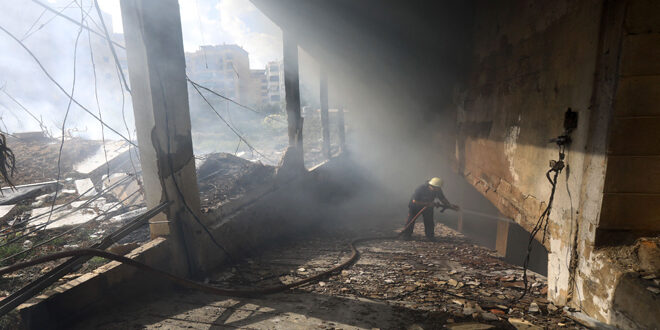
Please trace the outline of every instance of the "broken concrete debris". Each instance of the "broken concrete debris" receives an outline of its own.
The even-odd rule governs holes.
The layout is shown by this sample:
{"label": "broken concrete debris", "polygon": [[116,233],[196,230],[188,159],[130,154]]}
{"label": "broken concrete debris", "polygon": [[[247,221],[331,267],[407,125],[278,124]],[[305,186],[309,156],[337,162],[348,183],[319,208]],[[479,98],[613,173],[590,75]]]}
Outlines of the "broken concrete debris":
{"label": "broken concrete debris", "polygon": [[3,223],[7,221],[7,219],[13,216],[15,211],[16,211],[16,204],[12,204],[8,205],[0,205],[0,223]]}
{"label": "broken concrete debris", "polygon": [[532,302],[529,307],[528,310],[529,313],[539,313],[540,311],[538,304],[536,302]]}
{"label": "broken concrete debris", "polygon": [[97,194],[97,192],[91,179],[87,178],[83,179],[77,180],[74,181],[74,183],[78,194],[84,197],[90,197],[90,198]]}
{"label": "broken concrete debris", "polygon": [[202,208],[219,207],[231,201],[254,198],[273,188],[274,181],[275,167],[249,161],[227,153],[214,153],[205,155],[202,158],[197,164],[197,178],[199,186]]}
{"label": "broken concrete debris", "polygon": [[129,179],[111,189],[109,193],[118,201],[123,201],[122,204],[126,206],[133,205],[138,205],[143,203],[144,199],[140,191],[140,184],[135,177],[126,178],[130,175],[129,174],[123,173],[114,173],[108,178],[105,174],[102,179],[102,186],[104,190],[109,188],[121,181],[127,179]]}
{"label": "broken concrete debris", "polygon": [[[116,204],[124,192],[133,188],[129,182],[108,193],[99,194],[103,182],[90,175],[101,168],[107,171],[105,161],[98,163],[98,151],[102,149],[102,141],[93,141],[70,139],[65,140],[60,167],[57,167],[59,150],[59,144],[47,139],[33,140],[13,140],[18,169],[14,178],[18,186],[14,189],[4,189],[0,199],[0,209],[0,244],[6,244],[8,252],[2,258],[10,258],[18,252],[27,251],[23,254],[30,257],[58,251],[88,247],[112,229],[122,225],[137,214],[131,209],[142,204],[140,191],[123,205]],[[40,272],[26,271],[18,274],[12,283],[0,283],[2,288],[9,285],[8,290],[12,291],[35,278]],[[145,242],[149,236],[141,227],[131,238],[125,238],[134,242]],[[64,178],[58,182],[43,180],[58,177]],[[17,260],[13,258],[3,261],[5,266]],[[126,177],[126,173],[117,173],[114,178]],[[106,221],[107,215],[115,215],[112,221]],[[124,218],[122,214],[131,212]],[[145,211],[141,208],[134,211]]]}
{"label": "broken concrete debris", "polygon": [[47,192],[53,191],[56,185],[56,181],[50,181],[46,182],[29,184],[14,187],[14,189],[8,187],[2,188],[2,194],[0,194],[0,205],[18,204],[20,202],[34,197]]}

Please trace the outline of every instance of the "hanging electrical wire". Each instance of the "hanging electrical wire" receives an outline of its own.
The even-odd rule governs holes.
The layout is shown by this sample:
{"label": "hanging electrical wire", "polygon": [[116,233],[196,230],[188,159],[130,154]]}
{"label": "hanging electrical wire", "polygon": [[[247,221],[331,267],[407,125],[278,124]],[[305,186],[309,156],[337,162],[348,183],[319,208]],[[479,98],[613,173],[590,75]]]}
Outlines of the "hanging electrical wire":
{"label": "hanging electrical wire", "polygon": [[256,153],[268,161],[274,162],[266,156],[251,145],[232,125],[230,125],[228,121],[221,115],[218,112],[198,88],[197,84],[189,80],[193,87],[206,103],[208,104],[211,109],[225,124],[239,139],[243,141],[243,142],[248,148]]}
{"label": "hanging electrical wire", "polygon": [[44,8],[44,10],[42,13],[32,25],[24,35],[21,39],[21,41],[24,41],[32,35],[38,31],[42,29],[53,20],[60,15],[62,15],[62,12],[70,7],[75,1],[76,0],[73,0],[63,7],[59,12],[55,12],[56,15],[52,17],[42,24],[36,29],[33,32],[32,29],[48,9]]}
{"label": "hanging electrical wire", "polygon": [[[269,115],[237,102],[236,101],[221,94],[213,90],[194,81],[187,76],[186,75],[186,79],[191,83],[193,87],[198,87],[209,92],[214,95],[215,95],[240,107],[265,117],[269,116]],[[272,118],[273,120],[281,122],[285,122],[284,121],[277,118]]]}
{"label": "hanging electrical wire", "polygon": [[[116,64],[118,66],[120,66],[120,63],[114,47],[114,45],[111,39],[107,28],[104,22],[103,15],[97,0],[92,0],[96,9],[100,21],[100,25],[102,26],[104,34],[109,46]],[[122,70],[120,70],[122,80],[127,91],[131,94],[131,89],[130,89],[127,81]]]}
{"label": "hanging electrical wire", "polygon": [[[167,143],[167,160],[170,172],[175,189],[178,196],[187,211],[202,228],[214,244],[224,252],[231,262],[235,263],[236,259],[229,252],[225,246],[218,242],[205,224],[201,220],[188,204],[183,193],[178,184],[175,173],[171,150],[171,137],[169,127],[168,111],[165,109],[165,123]],[[159,79],[161,92],[163,93],[163,100],[165,100],[164,87],[161,79]],[[186,245],[184,242],[184,249],[185,247],[188,254]],[[164,104],[167,109],[167,105],[165,102]],[[177,223],[181,224],[181,220]]]}
{"label": "hanging electrical wire", "polygon": [[5,87],[1,88],[0,89],[0,90],[23,110],[38,123],[42,132],[48,137],[52,138],[52,134],[49,132],[48,128],[43,122],[43,120],[38,118],[20,102],[10,94],[7,92]]}
{"label": "hanging electrical wire", "polygon": [[[82,33],[82,25],[78,31],[75,41],[74,45],[73,62],[73,74],[71,92],[71,96],[69,99],[62,124],[61,135],[61,142],[59,147],[57,165],[57,170],[56,181],[59,182],[61,174],[61,159],[64,145],[65,141],[65,132],[67,119],[71,108],[73,97],[75,93],[76,81],[77,55],[78,45],[79,39]],[[55,192],[51,206],[51,210],[48,217],[47,223],[50,223],[55,205],[58,196],[59,188],[59,184],[56,184]],[[84,19],[84,14],[85,12],[81,4],[80,8],[81,14],[81,23]]]}
{"label": "hanging electrical wire", "polygon": [[[56,14],[56,16],[63,18],[68,21],[77,25],[81,25],[77,21],[51,8],[47,5],[37,0],[32,0],[32,2],[40,6],[41,6],[47,10]],[[106,37],[102,34],[96,31],[92,30],[89,31],[103,38],[105,38]],[[125,47],[113,41],[112,42],[113,44],[118,47],[125,49]],[[89,30],[87,27],[83,27],[84,29],[88,29]]]}
{"label": "hanging electrical wire", "polygon": [[[115,66],[117,77],[122,98],[121,105],[121,113],[124,126],[127,132],[128,138],[132,140],[131,131],[128,125],[126,117],[125,108],[125,91],[121,81],[120,74],[121,67]],[[134,152],[139,161],[139,154],[136,148],[129,144],[128,147],[129,148],[128,152],[129,158],[133,171],[134,176],[137,183],[141,191],[144,192],[144,188],[134,161],[133,156]]]}
{"label": "hanging electrical wire", "polygon": [[103,124],[107,128],[111,131],[130,144],[136,147],[136,145],[122,134],[113,128],[103,121],[96,115],[86,107],[78,101],[63,88],[61,84],[55,80],[48,70],[45,68],[41,62],[27,46],[22,42],[14,35],[5,28],[0,25],[0,30],[2,31],[14,40],[21,45],[21,46],[35,61],[38,65],[44,74],[57,86],[59,90],[67,96],[71,101],[96,120]]}
{"label": "hanging electrical wire", "polygon": [[550,169],[544,174],[551,186],[551,190],[547,205],[531,231],[523,264],[523,275],[524,289],[522,295],[515,300],[520,300],[529,292],[529,285],[527,277],[527,273],[533,242],[538,232],[542,230],[542,235],[541,244],[545,244],[545,241],[548,231],[547,231],[557,186],[558,176],[566,166],[564,161],[565,157],[566,148],[571,142],[570,133],[577,128],[578,114],[569,107],[564,115],[564,130],[563,134],[550,140],[551,143],[556,143],[559,149],[558,160],[550,160]]}
{"label": "hanging electrical wire", "polygon": [[[269,116],[269,114],[264,113],[242,104],[231,99],[214,91],[209,88],[191,80],[187,75],[186,79],[197,86],[215,95],[231,102],[239,106],[240,107],[258,114],[262,116]],[[113,56],[117,56],[114,48],[115,46],[125,50],[125,46],[118,43],[110,38],[107,32],[107,28],[104,23],[102,28],[106,30],[104,35],[85,26],[82,27],[85,29],[108,41],[111,46],[111,51],[113,52]],[[35,3],[60,16],[70,22],[77,25],[81,25],[81,24],[67,16],[59,13],[38,0],[31,0]],[[118,60],[115,58],[116,65],[120,68],[120,72],[122,79],[127,91],[130,93],[131,91],[128,85]],[[276,118],[271,118],[272,120],[286,123],[283,120]],[[99,12],[100,9],[94,0]],[[234,68],[234,70],[238,77],[238,74]],[[5,32],[8,32],[4,29]]]}
{"label": "hanging electrical wire", "polygon": [[[93,47],[91,37],[91,33],[88,29],[88,42],[90,54],[90,59],[92,67],[93,76],[94,84],[94,94],[99,117],[101,121],[103,120],[101,107],[99,99],[98,90],[98,85],[96,69],[96,64],[95,64]],[[105,136],[105,130],[103,125],[101,123],[100,128],[101,128],[102,146],[104,153],[105,163],[107,172],[107,176],[110,177],[110,167],[108,161],[108,156],[106,143]],[[83,19],[84,25],[89,26],[86,19]],[[80,5],[82,9],[83,0],[81,0]]]}
{"label": "hanging electrical wire", "polygon": [[43,9],[41,13],[37,18],[30,26],[26,31],[21,39],[22,40],[24,41],[28,35],[29,35],[32,30],[41,19],[43,16],[47,11],[46,9]]}
{"label": "hanging electrical wire", "polygon": [[[198,21],[199,25],[199,29],[202,41],[202,44],[206,44],[202,26],[201,16],[200,14],[198,2],[199,1],[195,0],[195,4]],[[205,68],[208,69],[208,63],[207,59],[206,50],[202,46],[202,50],[204,58],[205,64]]]}

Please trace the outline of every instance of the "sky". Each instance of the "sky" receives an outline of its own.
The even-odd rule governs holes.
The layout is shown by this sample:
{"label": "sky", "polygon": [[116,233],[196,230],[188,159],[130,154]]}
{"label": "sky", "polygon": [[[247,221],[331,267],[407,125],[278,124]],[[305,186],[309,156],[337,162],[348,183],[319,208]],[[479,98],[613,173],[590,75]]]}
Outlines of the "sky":
{"label": "sky", "polygon": [[[250,55],[250,64],[252,69],[261,69],[270,61],[282,59],[282,43],[281,30],[264,15],[248,0],[179,0],[185,52],[193,52],[198,49],[200,45],[236,44],[244,48]],[[119,0],[98,0],[102,10],[112,15],[114,33],[123,33]]]}

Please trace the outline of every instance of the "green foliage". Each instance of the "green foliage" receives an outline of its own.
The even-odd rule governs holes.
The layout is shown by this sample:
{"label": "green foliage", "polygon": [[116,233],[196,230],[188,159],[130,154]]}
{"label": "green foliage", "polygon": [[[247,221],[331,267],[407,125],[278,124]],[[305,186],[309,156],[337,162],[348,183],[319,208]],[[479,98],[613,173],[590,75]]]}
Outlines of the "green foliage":
{"label": "green foliage", "polygon": [[17,243],[13,243],[13,244],[6,245],[2,247],[0,247],[0,259],[3,259],[22,251],[23,249],[22,245]]}
{"label": "green foliage", "polygon": [[92,257],[87,263],[90,268],[96,268],[108,262],[110,262],[106,259],[101,257],[94,256],[96,257]]}

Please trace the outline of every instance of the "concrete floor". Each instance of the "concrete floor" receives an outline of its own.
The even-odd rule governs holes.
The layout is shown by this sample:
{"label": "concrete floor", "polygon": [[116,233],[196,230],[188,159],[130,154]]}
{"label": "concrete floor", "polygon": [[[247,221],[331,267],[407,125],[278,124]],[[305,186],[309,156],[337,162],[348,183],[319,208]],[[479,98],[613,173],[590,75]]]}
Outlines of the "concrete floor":
{"label": "concrete floor", "polygon": [[[363,244],[360,249],[363,253],[359,262],[341,273],[314,284],[283,293],[252,299],[222,297],[191,291],[164,292],[127,303],[102,315],[96,315],[77,324],[76,329],[192,328],[199,329],[413,329],[485,329],[489,328],[516,329],[528,322],[537,326],[525,329],[557,328],[581,328],[544,299],[545,277],[535,274],[531,274],[532,293],[520,302],[511,302],[521,291],[521,272],[519,268],[508,264],[496,257],[494,251],[477,246],[457,232],[438,224],[435,229],[440,239],[436,242],[429,242],[417,235],[412,241],[377,241]],[[209,283],[223,287],[239,287],[269,286],[309,276],[330,267],[348,256],[347,242],[353,237],[364,234],[365,230],[333,229],[322,231],[311,238],[270,249],[229,269],[213,274],[207,279]],[[528,310],[532,303],[540,307],[536,312]],[[391,235],[392,231],[384,230],[374,234]],[[415,233],[424,232],[419,223]]]}

